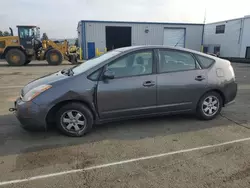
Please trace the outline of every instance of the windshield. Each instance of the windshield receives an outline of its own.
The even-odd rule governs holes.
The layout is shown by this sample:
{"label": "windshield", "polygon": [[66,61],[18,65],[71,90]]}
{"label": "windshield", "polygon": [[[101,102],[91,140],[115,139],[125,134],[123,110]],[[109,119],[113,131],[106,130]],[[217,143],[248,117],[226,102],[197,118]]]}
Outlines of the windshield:
{"label": "windshield", "polygon": [[33,32],[34,32],[33,28],[20,28],[19,30],[20,34],[20,38],[29,38],[33,37]]}
{"label": "windshield", "polygon": [[112,57],[116,56],[117,55],[122,52],[120,52],[115,50],[113,51],[111,51],[104,54],[98,57],[87,61],[72,69],[74,73],[74,74],[78,74],[86,71],[94,67],[100,63],[107,60]]}

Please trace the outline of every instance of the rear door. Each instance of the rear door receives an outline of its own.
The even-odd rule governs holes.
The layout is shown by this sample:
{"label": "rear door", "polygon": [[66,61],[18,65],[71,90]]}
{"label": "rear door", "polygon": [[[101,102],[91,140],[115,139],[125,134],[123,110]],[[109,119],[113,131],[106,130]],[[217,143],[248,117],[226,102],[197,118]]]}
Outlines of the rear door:
{"label": "rear door", "polygon": [[97,99],[98,111],[102,119],[103,118],[116,118],[121,117],[141,115],[151,113],[155,111],[156,105],[156,75],[153,68],[153,58],[154,60],[153,50],[145,50],[141,51],[133,52],[117,59],[107,65],[105,69],[114,73],[115,77],[114,79],[105,79],[98,82],[97,95]]}
{"label": "rear door", "polygon": [[192,54],[185,52],[176,50],[164,49],[160,49],[158,54],[159,54],[158,70],[157,79],[157,109],[161,111],[184,111],[194,109],[198,100],[205,91],[207,83],[207,75],[205,70],[202,70],[196,60]]}

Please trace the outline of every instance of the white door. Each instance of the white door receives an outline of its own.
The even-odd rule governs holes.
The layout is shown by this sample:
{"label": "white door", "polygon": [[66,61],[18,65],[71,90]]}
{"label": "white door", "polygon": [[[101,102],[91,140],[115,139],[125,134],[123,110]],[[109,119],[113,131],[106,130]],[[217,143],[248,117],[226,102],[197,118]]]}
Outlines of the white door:
{"label": "white door", "polygon": [[183,28],[165,28],[164,31],[164,39],[163,44],[168,46],[175,47],[185,47],[185,29]]}

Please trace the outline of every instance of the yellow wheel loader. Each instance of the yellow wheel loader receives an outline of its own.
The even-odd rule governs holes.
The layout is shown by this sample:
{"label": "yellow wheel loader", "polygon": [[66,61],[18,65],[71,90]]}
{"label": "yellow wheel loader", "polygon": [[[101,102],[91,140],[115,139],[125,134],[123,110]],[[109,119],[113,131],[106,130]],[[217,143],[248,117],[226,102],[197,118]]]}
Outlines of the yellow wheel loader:
{"label": "yellow wheel loader", "polygon": [[45,40],[41,41],[39,40],[40,36],[40,28],[36,26],[17,26],[18,30],[18,36],[13,36],[13,31],[10,27],[11,36],[0,37],[0,54],[1,58],[5,58],[9,65],[14,66],[20,66],[28,64],[33,60],[45,60],[51,65],[57,65],[61,64],[63,60],[68,60],[73,64],[77,63],[77,54],[69,52],[68,47],[68,43],[66,40],[62,43],[56,43],[51,40]]}

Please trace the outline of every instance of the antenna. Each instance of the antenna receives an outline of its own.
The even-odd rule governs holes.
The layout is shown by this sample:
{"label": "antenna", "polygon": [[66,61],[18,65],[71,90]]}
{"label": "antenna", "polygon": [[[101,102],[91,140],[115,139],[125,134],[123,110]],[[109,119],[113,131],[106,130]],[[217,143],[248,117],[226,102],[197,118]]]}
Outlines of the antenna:
{"label": "antenna", "polygon": [[201,48],[201,52],[204,52],[204,29],[206,21],[206,16],[207,12],[205,7],[204,18],[203,22],[204,26],[203,24],[202,35]]}
{"label": "antenna", "polygon": [[206,17],[207,11],[205,7],[204,19],[203,24],[207,23],[206,22]]}

